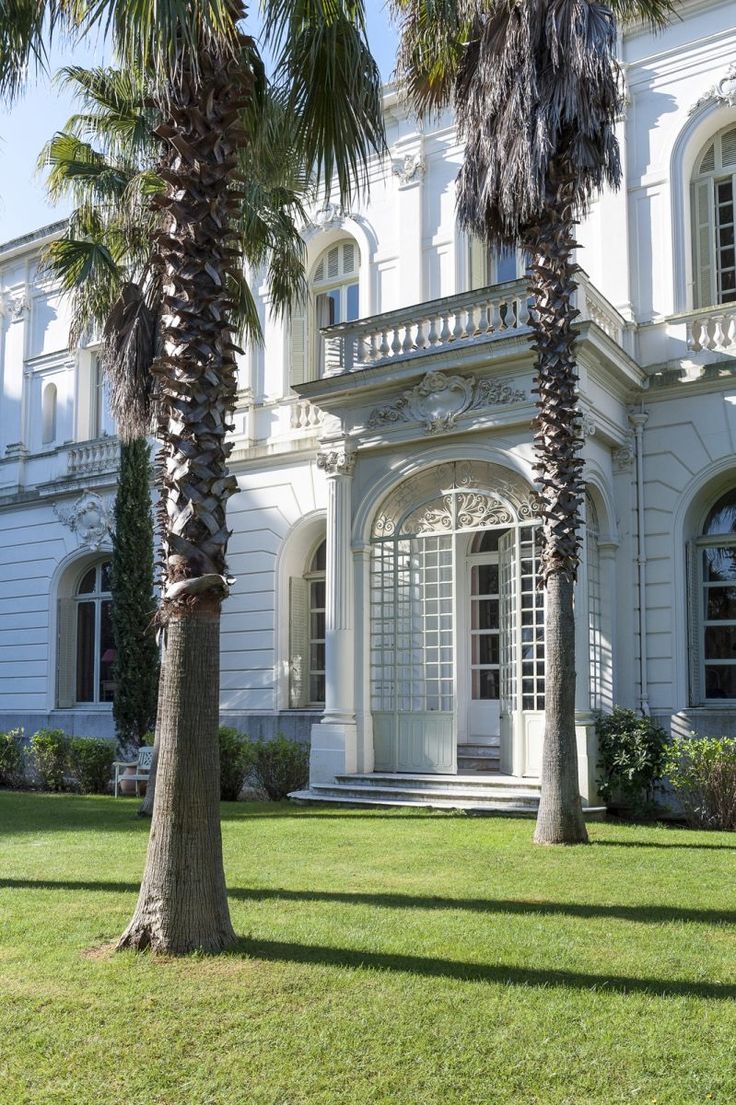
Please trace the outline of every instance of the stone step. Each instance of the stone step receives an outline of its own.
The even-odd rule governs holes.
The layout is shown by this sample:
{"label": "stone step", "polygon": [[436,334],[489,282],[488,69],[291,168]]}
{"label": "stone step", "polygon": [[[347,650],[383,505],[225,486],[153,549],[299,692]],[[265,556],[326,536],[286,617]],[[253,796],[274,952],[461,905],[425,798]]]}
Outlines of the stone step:
{"label": "stone step", "polygon": [[481,774],[490,773],[498,773],[500,765],[500,761],[498,756],[477,756],[458,754],[458,769],[465,773]]}
{"label": "stone step", "polygon": [[457,748],[458,754],[462,754],[466,750],[485,750],[487,749],[500,751],[500,736],[495,735],[481,738],[477,737],[471,741],[462,743],[458,743]]}
{"label": "stone step", "polygon": [[460,788],[436,788],[429,790],[419,785],[390,786],[386,785],[378,787],[354,782],[334,784],[313,784],[310,789],[317,794],[327,797],[334,795],[351,796],[356,798],[369,797],[379,797],[391,800],[398,800],[405,798],[417,801],[425,800],[433,804],[437,800],[452,802],[456,800],[467,801],[488,801],[502,805],[515,804],[537,808],[539,800],[539,791],[532,789],[508,789],[498,786],[492,787],[467,784]]}
{"label": "stone step", "polygon": [[[500,800],[485,796],[463,797],[455,791],[445,795],[435,791],[408,792],[405,788],[398,788],[400,796],[396,796],[396,788],[381,789],[374,787],[353,788],[336,784],[315,784],[312,788],[290,793],[289,798],[299,803],[313,803],[375,808],[417,808],[447,810],[461,810],[478,814],[521,815],[534,818],[538,807],[538,794],[522,796],[512,791],[505,800]],[[584,809],[585,820],[597,820],[605,817],[606,807],[589,807]]]}
{"label": "stone step", "polygon": [[472,773],[461,773],[450,775],[410,773],[377,772],[361,774],[341,774],[336,776],[336,783],[349,786],[358,785],[378,788],[391,787],[419,789],[423,791],[446,790],[461,790],[469,785],[475,788],[499,788],[505,791],[532,791],[538,795],[540,790],[539,780],[516,777],[494,772],[488,772],[481,777]]}

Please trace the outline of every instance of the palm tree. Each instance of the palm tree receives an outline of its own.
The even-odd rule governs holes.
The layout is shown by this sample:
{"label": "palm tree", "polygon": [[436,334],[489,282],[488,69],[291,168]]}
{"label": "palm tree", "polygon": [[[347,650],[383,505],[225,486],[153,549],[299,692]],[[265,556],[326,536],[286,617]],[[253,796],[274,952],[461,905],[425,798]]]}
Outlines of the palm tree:
{"label": "palm tree", "polygon": [[533,313],[537,406],[535,429],[536,474],[542,506],[541,580],[546,590],[545,728],[540,803],[534,841],[545,844],[587,842],[578,784],[575,726],[575,666],[573,592],[579,560],[579,510],[583,491],[580,428],[575,353],[576,223],[599,188],[619,186],[621,173],[615,125],[622,108],[622,81],[616,57],[616,16],[636,15],[661,25],[671,9],[670,0],[617,0],[609,7],[591,0],[390,0],[402,23],[398,73],[421,115],[453,103],[466,152],[456,185],[459,223],[485,241],[489,248],[521,247],[530,258],[528,277]]}
{"label": "palm tree", "polygon": [[[228,592],[226,503],[238,486],[227,468],[229,418],[236,398],[236,301],[231,293],[242,266],[240,229],[243,176],[239,151],[250,146],[252,112],[263,90],[262,67],[254,40],[241,30],[246,8],[237,0],[57,0],[48,11],[84,28],[104,22],[123,70],[141,67],[151,85],[163,152],[158,172],[166,187],[150,200],[158,217],[152,234],[157,279],[161,288],[160,346],[153,366],[161,496],[160,520],[164,577],[158,621],[166,640],[159,697],[160,750],[157,783],[146,868],[135,913],[118,946],[174,953],[222,950],[235,940],[228,912],[219,819],[218,743],[220,609]],[[345,201],[356,183],[366,181],[368,157],[383,146],[379,76],[366,42],[362,0],[267,0],[267,33],[277,52],[276,90],[285,111],[295,116],[295,137],[300,155],[316,186],[335,183]],[[19,66],[17,36],[0,24],[0,64]],[[121,304],[137,328],[148,316],[139,296]],[[35,22],[26,58],[42,33]],[[15,0],[15,6],[38,8],[39,0]],[[0,89],[13,83],[0,76]]]}
{"label": "palm tree", "polygon": [[[67,66],[58,72],[55,83],[72,90],[82,109],[44,146],[38,166],[47,171],[47,187],[52,200],[70,196],[76,204],[64,234],[46,247],[44,265],[71,300],[70,344],[75,344],[90,331],[101,333],[112,408],[122,429],[121,466],[124,454],[139,447],[135,432],[152,426],[155,401],[151,369],[159,342],[162,295],[152,238],[161,214],[152,209],[148,198],[165,190],[157,169],[164,150],[154,132],[157,122],[145,76],[141,71]],[[296,228],[306,217],[303,201],[312,190],[294,143],[295,116],[286,111],[267,86],[254,105],[251,144],[239,152],[244,180],[239,218],[240,244],[251,271],[265,265],[274,310],[288,309],[303,290],[303,242]],[[232,294],[238,308],[235,316],[247,340],[261,341],[260,320],[242,268],[233,274]],[[139,815],[152,816],[159,746],[158,729],[150,775]]]}

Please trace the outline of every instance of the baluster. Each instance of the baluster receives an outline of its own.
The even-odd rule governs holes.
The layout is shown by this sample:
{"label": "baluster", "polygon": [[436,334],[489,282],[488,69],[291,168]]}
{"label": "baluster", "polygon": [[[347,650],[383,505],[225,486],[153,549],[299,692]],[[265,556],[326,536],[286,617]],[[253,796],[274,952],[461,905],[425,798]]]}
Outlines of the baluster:
{"label": "baluster", "polygon": [[439,344],[447,344],[450,338],[451,334],[449,326],[449,314],[446,312],[442,312],[440,316],[441,320],[441,327],[439,337]]}
{"label": "baluster", "polygon": [[489,326],[490,332],[495,333],[502,329],[502,320],[500,312],[500,302],[496,299],[488,301],[490,328]]}
{"label": "baluster", "polygon": [[422,349],[426,348],[426,337],[424,331],[426,319],[420,319],[417,324],[416,328],[415,345],[417,349]]}
{"label": "baluster", "polygon": [[415,345],[413,335],[413,323],[406,323],[404,330],[404,336],[401,348],[402,353],[408,353],[414,351]]}
{"label": "baluster", "polygon": [[457,308],[454,313],[454,323],[452,331],[452,340],[460,340],[463,336],[462,313],[462,308]]}
{"label": "baluster", "polygon": [[392,329],[392,340],[390,348],[392,354],[397,355],[401,352],[402,346],[402,341],[400,337],[400,327],[397,323]]}
{"label": "baluster", "polygon": [[378,340],[378,334],[374,331],[372,331],[369,340],[369,349],[368,358],[371,363],[375,361],[381,355],[380,352]]}
{"label": "baluster", "polygon": [[439,340],[439,336],[437,330],[437,315],[432,315],[429,320],[429,330],[427,339],[429,347],[435,346]]}
{"label": "baluster", "polygon": [[388,357],[391,351],[391,347],[388,340],[388,329],[383,329],[381,332],[381,338],[380,353],[382,358]]}

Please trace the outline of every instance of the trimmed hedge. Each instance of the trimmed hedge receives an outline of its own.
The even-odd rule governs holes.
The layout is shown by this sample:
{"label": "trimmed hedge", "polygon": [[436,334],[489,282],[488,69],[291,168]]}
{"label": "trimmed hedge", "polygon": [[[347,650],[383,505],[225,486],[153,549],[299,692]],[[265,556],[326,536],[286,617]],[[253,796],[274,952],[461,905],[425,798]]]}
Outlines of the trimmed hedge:
{"label": "trimmed hedge", "polygon": [[255,746],[247,737],[234,727],[220,726],[218,733],[219,737],[220,765],[220,796],[222,801],[237,801],[246,777],[252,769],[255,762]]}
{"label": "trimmed hedge", "polygon": [[22,729],[16,728],[0,734],[0,786],[13,788],[22,786],[24,779],[24,763],[25,759],[24,748],[24,734]]}
{"label": "trimmed hedge", "polygon": [[57,792],[66,789],[69,754],[69,739],[63,730],[43,728],[32,735],[30,744],[33,761],[42,789]]}
{"label": "trimmed hedge", "polygon": [[666,770],[670,783],[683,808],[687,821],[695,827],[736,832],[736,738],[692,737],[675,739],[668,751]]}
{"label": "trimmed hedge", "polygon": [[286,738],[279,734],[274,740],[255,743],[255,760],[253,772],[256,783],[265,790],[270,799],[276,801],[285,799],[291,791],[303,789],[308,784],[309,768],[309,746]]}
{"label": "trimmed hedge", "polygon": [[116,757],[116,742],[107,739],[84,737],[70,739],[68,763],[82,793],[94,793],[103,794],[109,791],[113,768],[113,763]]}

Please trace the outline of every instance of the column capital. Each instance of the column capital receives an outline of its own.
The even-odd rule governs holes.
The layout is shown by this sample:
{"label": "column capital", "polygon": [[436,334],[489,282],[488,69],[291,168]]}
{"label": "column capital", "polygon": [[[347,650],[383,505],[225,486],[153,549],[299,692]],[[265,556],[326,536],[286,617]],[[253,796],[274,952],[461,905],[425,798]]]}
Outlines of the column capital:
{"label": "column capital", "polygon": [[328,477],[345,476],[352,476],[356,459],[356,450],[350,442],[345,441],[322,447],[316,458],[317,467],[324,471]]}

